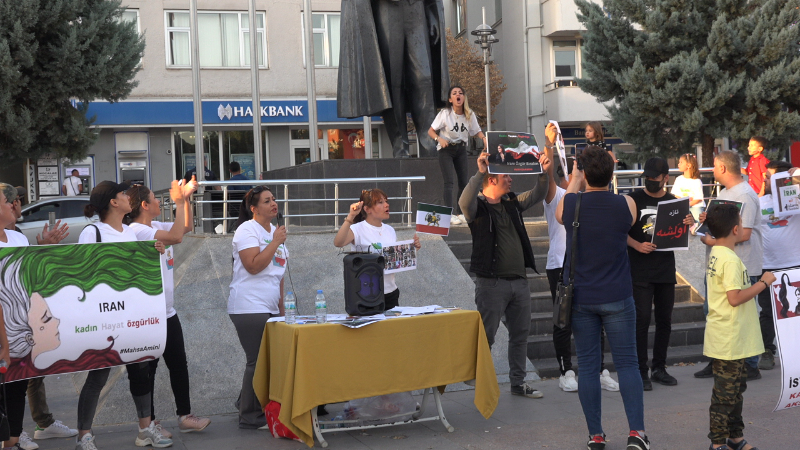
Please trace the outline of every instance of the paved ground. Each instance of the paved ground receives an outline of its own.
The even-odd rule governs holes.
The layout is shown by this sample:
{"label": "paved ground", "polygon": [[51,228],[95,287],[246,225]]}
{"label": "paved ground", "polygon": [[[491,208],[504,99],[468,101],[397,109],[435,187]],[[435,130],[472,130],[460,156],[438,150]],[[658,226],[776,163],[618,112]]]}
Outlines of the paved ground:
{"label": "paved ground", "polygon": [[[557,380],[549,379],[533,384],[546,395],[543,399],[529,399],[509,395],[507,385],[502,385],[499,405],[492,418],[485,420],[474,407],[472,391],[447,392],[443,397],[447,418],[455,428],[454,433],[447,433],[439,422],[432,422],[359,431],[330,433],[325,435],[331,449],[584,449],[587,433],[577,394],[560,392]],[[708,407],[713,381],[696,379],[691,375],[700,367],[686,366],[668,369],[679,381],[678,387],[667,387],[656,384],[652,392],[645,392],[646,426],[653,443],[652,450],[707,448]],[[779,394],[780,369],[763,371],[763,379],[751,382],[745,395],[745,436],[762,450],[798,448],[796,427],[800,421],[800,409],[772,413]],[[235,415],[212,415],[213,423],[204,432],[183,434],[175,432],[175,419],[167,418],[163,424],[175,433],[173,448],[198,450],[215,449],[303,449],[304,445],[296,442],[273,439],[266,431],[238,430]],[[603,391],[604,430],[609,436],[608,450],[623,450],[628,430],[620,395]],[[75,427],[77,393],[68,377],[48,377],[47,386],[51,408],[58,418]],[[134,449],[135,423],[95,427],[99,449]],[[38,441],[42,449],[72,449],[75,443],[72,439]],[[25,427],[29,431],[34,428],[30,418],[26,418]],[[129,398],[129,407],[133,418],[133,404]]]}

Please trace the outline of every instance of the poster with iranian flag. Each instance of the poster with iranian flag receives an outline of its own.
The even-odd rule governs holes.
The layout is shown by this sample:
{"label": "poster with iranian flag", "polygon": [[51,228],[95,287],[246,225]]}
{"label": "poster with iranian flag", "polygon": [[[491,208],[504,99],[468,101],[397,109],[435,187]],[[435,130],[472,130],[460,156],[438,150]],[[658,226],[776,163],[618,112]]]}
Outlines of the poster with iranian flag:
{"label": "poster with iranian flag", "polygon": [[434,234],[444,236],[449,235],[450,219],[452,212],[452,207],[442,206],[422,203],[418,203],[416,219],[416,231],[421,233]]}

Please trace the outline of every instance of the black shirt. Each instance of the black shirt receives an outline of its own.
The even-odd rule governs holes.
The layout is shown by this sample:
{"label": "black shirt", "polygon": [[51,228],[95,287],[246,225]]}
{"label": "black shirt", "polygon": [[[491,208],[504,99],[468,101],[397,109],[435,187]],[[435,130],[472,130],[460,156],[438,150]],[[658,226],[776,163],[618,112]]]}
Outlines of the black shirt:
{"label": "black shirt", "polygon": [[495,213],[494,215],[496,230],[496,239],[495,243],[496,275],[499,277],[515,277],[526,278],[525,262],[522,248],[520,244],[520,238],[508,213],[502,204],[498,203],[489,205]]}
{"label": "black shirt", "polygon": [[[206,181],[216,181],[217,178],[214,172],[207,168],[205,168],[204,171]],[[187,183],[190,182],[193,175],[196,175],[196,167],[193,167],[186,172],[183,178]]]}
{"label": "black shirt", "polygon": [[[654,251],[648,254],[644,254],[629,246],[627,250],[630,261],[632,281],[637,282],[664,283],[676,283],[675,268],[675,260],[673,251]],[[639,242],[652,242],[653,230],[656,217],[658,202],[677,199],[670,192],[659,198],[653,198],[640,188],[629,195],[635,201],[637,212],[637,219],[628,233],[630,237]]]}

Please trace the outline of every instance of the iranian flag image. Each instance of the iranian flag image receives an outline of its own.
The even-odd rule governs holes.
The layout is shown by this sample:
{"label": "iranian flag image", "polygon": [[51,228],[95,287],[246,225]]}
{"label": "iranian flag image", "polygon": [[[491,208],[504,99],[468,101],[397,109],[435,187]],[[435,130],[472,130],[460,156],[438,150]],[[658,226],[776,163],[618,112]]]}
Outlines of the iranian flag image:
{"label": "iranian flag image", "polygon": [[452,207],[441,206],[421,203],[418,203],[418,207],[416,219],[416,231],[418,232],[445,236],[449,235],[450,219],[452,212]]}

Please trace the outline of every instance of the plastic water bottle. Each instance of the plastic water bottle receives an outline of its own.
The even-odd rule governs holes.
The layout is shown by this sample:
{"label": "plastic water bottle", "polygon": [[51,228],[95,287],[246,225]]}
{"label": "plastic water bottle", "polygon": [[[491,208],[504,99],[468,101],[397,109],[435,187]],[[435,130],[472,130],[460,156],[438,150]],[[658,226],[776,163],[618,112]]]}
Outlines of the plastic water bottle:
{"label": "plastic water bottle", "polygon": [[296,317],[296,302],[295,297],[292,291],[289,291],[285,296],[284,300],[285,318],[285,324],[295,324],[297,320]]}
{"label": "plastic water bottle", "polygon": [[315,302],[316,316],[316,323],[321,324],[326,323],[327,319],[327,304],[322,290],[318,290],[317,293]]}

